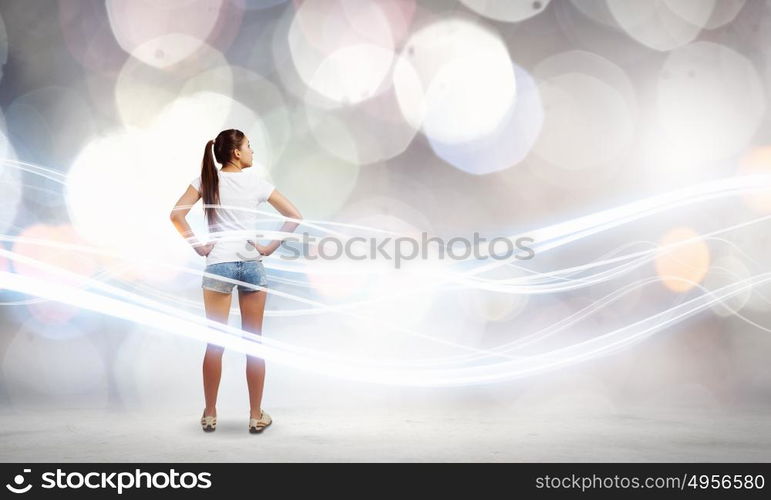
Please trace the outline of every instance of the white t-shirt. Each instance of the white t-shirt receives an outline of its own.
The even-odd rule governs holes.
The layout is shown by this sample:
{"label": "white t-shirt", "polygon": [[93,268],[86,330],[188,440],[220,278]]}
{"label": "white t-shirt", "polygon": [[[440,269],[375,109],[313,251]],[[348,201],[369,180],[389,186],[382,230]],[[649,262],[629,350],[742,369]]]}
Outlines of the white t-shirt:
{"label": "white t-shirt", "polygon": [[[217,213],[219,226],[213,226],[210,234],[211,240],[217,242],[206,258],[206,265],[224,262],[251,260],[262,260],[262,255],[246,240],[251,240],[256,243],[263,238],[258,238],[256,222],[261,217],[256,212],[237,209],[217,208]],[[254,210],[269,198],[275,188],[271,183],[261,177],[253,167],[247,167],[243,171],[237,172],[219,171],[219,204],[223,207],[241,207]],[[200,192],[201,178],[199,175],[189,183]],[[217,234],[219,231],[238,231],[242,234],[233,233],[224,235]]]}

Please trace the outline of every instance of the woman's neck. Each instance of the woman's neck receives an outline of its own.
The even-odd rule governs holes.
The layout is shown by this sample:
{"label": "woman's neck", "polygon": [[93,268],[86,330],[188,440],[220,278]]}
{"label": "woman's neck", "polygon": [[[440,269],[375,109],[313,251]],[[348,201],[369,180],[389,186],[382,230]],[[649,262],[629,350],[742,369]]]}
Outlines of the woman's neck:
{"label": "woman's neck", "polygon": [[240,167],[240,168],[231,164],[226,167],[222,167],[219,171],[230,172],[240,172],[249,167]]}

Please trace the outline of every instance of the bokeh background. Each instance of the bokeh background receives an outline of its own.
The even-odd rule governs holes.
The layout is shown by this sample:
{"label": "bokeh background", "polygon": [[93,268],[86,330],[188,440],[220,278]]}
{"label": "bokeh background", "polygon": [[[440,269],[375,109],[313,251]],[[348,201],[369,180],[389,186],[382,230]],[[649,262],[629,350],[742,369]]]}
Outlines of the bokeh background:
{"label": "bokeh background", "polygon": [[[264,261],[270,277],[264,336],[279,343],[269,359],[264,405],[273,414],[372,410],[387,417],[423,411],[451,415],[474,406],[490,414],[615,415],[667,409],[696,418],[709,412],[766,416],[771,405],[769,249],[771,197],[768,180],[733,183],[739,176],[771,174],[771,0],[738,0],[321,0],[1,1],[0,10],[0,288],[0,407],[11,415],[62,410],[186,412],[193,433],[203,402],[200,366],[206,344],[181,322],[159,327],[150,311],[193,324],[204,316],[199,274],[205,264],[176,233],[167,215],[199,170],[204,145],[223,128],[241,128],[251,140],[257,169],[302,211],[309,234],[429,234],[446,239],[530,235],[539,243],[555,232],[576,236],[525,261],[439,260],[410,260],[399,271],[383,261],[286,261],[281,250]],[[220,392],[219,415],[247,415],[244,353],[228,349]],[[620,218],[618,224],[577,237],[571,221],[604,213]],[[197,234],[205,238],[203,211],[198,204],[187,217]],[[280,228],[277,211],[265,204],[261,230]],[[236,296],[229,325],[240,326]],[[766,448],[736,456],[761,459]],[[452,449],[444,457],[463,459],[464,449]],[[751,444],[756,428],[749,428],[740,438]],[[674,192],[664,206],[649,201]],[[739,284],[729,295],[709,294]]]}

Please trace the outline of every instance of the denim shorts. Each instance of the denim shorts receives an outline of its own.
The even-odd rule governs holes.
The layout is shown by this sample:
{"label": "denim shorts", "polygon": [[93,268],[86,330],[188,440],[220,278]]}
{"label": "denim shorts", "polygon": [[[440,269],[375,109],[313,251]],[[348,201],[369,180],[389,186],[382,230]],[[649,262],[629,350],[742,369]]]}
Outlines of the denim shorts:
{"label": "denim shorts", "polygon": [[[255,285],[267,287],[267,275],[264,266],[261,261],[251,260],[249,261],[240,261],[224,262],[207,265],[204,272],[213,274]],[[207,276],[204,275],[202,279],[202,288],[230,294],[236,284],[239,292],[247,292],[258,291],[257,289]]]}

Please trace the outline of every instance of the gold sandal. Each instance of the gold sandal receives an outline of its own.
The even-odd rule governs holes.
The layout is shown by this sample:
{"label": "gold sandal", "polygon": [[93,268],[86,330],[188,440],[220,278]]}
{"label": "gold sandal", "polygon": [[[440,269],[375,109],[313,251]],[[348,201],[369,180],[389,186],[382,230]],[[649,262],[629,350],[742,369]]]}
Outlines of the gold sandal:
{"label": "gold sandal", "polygon": [[249,423],[249,433],[257,433],[261,432],[268,426],[272,423],[272,419],[268,413],[262,410],[261,409],[261,414],[259,419],[254,418],[250,418]]}
{"label": "gold sandal", "polygon": [[[216,428],[216,416],[208,416],[202,415],[201,421],[202,429],[206,432],[213,432]],[[205,415],[205,409],[204,412]]]}

